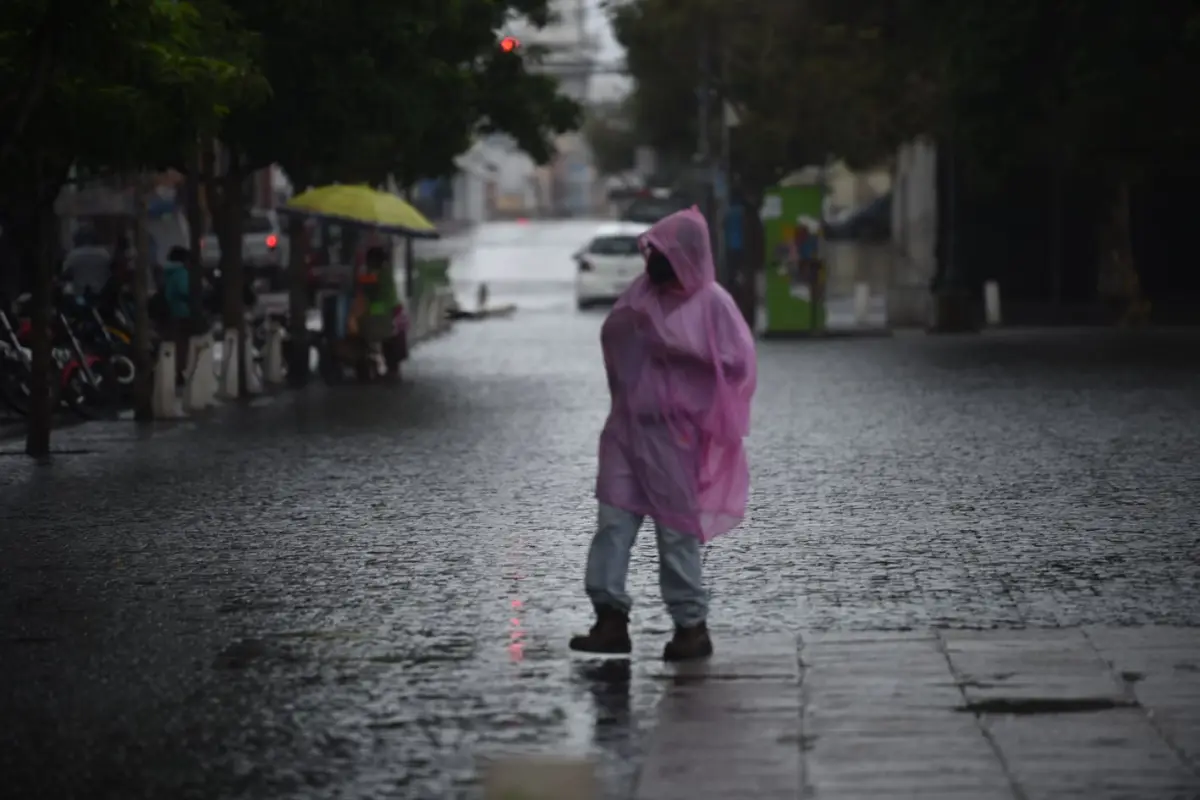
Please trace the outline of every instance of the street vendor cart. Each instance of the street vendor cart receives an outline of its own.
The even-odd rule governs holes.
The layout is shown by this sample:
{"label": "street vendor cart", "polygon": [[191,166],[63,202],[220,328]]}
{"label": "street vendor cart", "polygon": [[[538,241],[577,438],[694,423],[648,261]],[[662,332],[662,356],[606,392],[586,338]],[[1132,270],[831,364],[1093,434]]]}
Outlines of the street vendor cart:
{"label": "street vendor cart", "polygon": [[[382,377],[399,378],[401,363],[408,357],[408,314],[397,290],[392,248],[379,242],[368,249],[363,262],[326,269],[324,286],[316,296],[322,322],[319,343],[319,371],[328,384],[342,382],[349,370],[359,381],[370,381]],[[284,208],[286,212],[324,219],[380,234],[393,243],[406,238],[437,238],[437,229],[415,209],[399,197],[364,186],[335,185],[311,190],[296,197]],[[410,259],[406,258],[405,269],[411,271]]]}

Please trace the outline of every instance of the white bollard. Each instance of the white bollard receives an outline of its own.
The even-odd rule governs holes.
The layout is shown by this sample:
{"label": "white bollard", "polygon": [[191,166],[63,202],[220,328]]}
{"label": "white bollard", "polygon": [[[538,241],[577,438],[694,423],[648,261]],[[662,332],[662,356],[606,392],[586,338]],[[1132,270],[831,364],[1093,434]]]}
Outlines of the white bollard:
{"label": "white bollard", "polygon": [[265,381],[272,384],[282,384],[285,380],[283,357],[283,338],[284,332],[282,327],[278,322],[272,321],[269,325],[263,371]]}
{"label": "white bollard", "polygon": [[435,330],[439,335],[445,332],[446,307],[445,300],[445,294],[440,289],[435,295],[433,299],[433,322]]}
{"label": "white bollard", "polygon": [[203,343],[199,363],[196,374],[202,388],[200,392],[208,407],[214,407],[220,404],[217,398],[218,392],[218,378],[216,370],[215,353],[215,343],[210,333],[202,337]]}
{"label": "white bollard", "polygon": [[264,389],[259,365],[256,358],[257,352],[254,347],[253,337],[248,335],[244,341],[242,357],[245,365],[245,377],[247,393],[253,395],[262,393]]}
{"label": "white bollard", "polygon": [[414,319],[414,335],[413,340],[416,344],[422,341],[429,335],[429,295],[427,294],[421,297],[418,302],[415,310]]}
{"label": "white bollard", "polygon": [[865,282],[857,282],[854,288],[854,315],[856,324],[861,327],[867,326],[870,307],[870,286]]}
{"label": "white bollard", "polygon": [[[211,355],[211,338],[206,342],[207,336],[194,336],[189,338],[189,355],[183,402],[184,408],[193,413],[207,409],[212,403],[212,387],[213,382]],[[205,376],[206,362],[205,351],[209,351],[207,362],[207,381]]]}
{"label": "white bollard", "polygon": [[427,338],[431,338],[437,335],[438,331],[437,316],[437,310],[438,300],[436,291],[430,293],[427,299],[426,308],[426,334]]}
{"label": "white bollard", "polygon": [[994,281],[987,281],[984,286],[984,297],[986,322],[988,326],[999,326],[1002,322],[1000,288],[998,282]]}
{"label": "white bollard", "polygon": [[218,397],[225,399],[237,399],[239,395],[238,366],[239,357],[238,334],[237,329],[226,329],[224,337],[222,351],[222,360],[220,377],[218,387]]}
{"label": "white bollard", "polygon": [[158,359],[154,369],[153,381],[152,406],[154,416],[158,419],[177,419],[185,415],[176,394],[176,345],[172,342],[162,342],[159,347]]}
{"label": "white bollard", "polygon": [[427,330],[427,336],[431,338],[435,337],[441,332],[438,323],[438,314],[439,298],[436,290],[429,296],[428,307]]}
{"label": "white bollard", "polygon": [[454,328],[453,321],[450,315],[456,304],[456,299],[452,289],[447,288],[442,295],[441,324],[444,331],[449,332]]}

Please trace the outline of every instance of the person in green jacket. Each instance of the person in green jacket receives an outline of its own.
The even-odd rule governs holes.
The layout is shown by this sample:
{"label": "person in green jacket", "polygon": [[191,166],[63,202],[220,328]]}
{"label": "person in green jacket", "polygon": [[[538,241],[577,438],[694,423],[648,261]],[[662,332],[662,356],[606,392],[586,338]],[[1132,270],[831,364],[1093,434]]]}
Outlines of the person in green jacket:
{"label": "person in green jacket", "polygon": [[366,315],[371,321],[361,329],[371,331],[374,338],[382,344],[384,358],[387,364],[388,372],[394,376],[398,376],[400,362],[407,358],[408,352],[403,310],[396,283],[395,274],[387,252],[383,247],[373,246],[365,253],[366,271],[364,276],[363,289],[367,305]]}
{"label": "person in green jacket", "polygon": [[177,322],[189,319],[191,315],[190,294],[190,267],[191,255],[189,250],[183,247],[177,246],[171,248],[162,272],[163,293],[170,319]]}
{"label": "person in green jacket", "polygon": [[394,272],[391,268],[390,260],[386,252],[382,247],[374,246],[367,251],[365,259],[367,274],[372,277],[372,289],[368,291],[369,312],[370,316],[385,316],[390,319],[399,301]]}

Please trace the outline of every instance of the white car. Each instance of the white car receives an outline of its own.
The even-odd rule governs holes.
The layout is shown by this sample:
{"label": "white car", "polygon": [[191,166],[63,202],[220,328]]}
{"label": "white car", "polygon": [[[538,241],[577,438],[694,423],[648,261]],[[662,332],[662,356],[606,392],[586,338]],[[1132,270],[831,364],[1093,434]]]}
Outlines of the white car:
{"label": "white car", "polygon": [[586,246],[574,255],[576,267],[575,289],[577,308],[586,309],[596,304],[612,302],[620,296],[634,279],[644,271],[644,260],[638,248],[638,238],[649,229],[649,225],[632,222],[613,222],[600,227]]}

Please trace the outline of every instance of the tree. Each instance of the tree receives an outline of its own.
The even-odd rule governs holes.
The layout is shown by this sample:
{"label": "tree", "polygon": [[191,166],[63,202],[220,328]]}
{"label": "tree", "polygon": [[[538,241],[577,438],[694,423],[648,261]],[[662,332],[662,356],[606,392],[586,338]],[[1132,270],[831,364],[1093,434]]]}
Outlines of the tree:
{"label": "tree", "polygon": [[[929,125],[930,97],[924,59],[900,57],[909,50],[892,3],[882,0],[851,4],[825,0],[779,0],[750,4],[721,0],[627,0],[612,7],[613,32],[626,50],[626,62],[635,87],[631,101],[635,123],[642,140],[664,152],[691,157],[703,132],[711,136],[726,102],[736,111],[740,123],[731,133],[731,181],[749,214],[747,268],[754,270],[764,257],[752,247],[761,243],[761,225],[756,216],[764,190],[792,169],[824,162],[833,154],[856,164],[873,164],[893,153],[896,144]],[[741,299],[747,315],[753,312],[753,275],[743,275],[739,283],[747,295]],[[699,99],[709,95],[708,116],[701,120]]]}
{"label": "tree", "polygon": [[[273,90],[268,101],[256,107],[234,109],[218,134],[230,157],[227,172],[210,177],[218,202],[217,229],[227,281],[226,325],[240,324],[240,222],[243,206],[241,187],[252,171],[278,163],[298,188],[317,183],[363,181],[378,184],[390,173],[403,185],[452,172],[454,158],[467,149],[473,134],[482,130],[502,130],[513,135],[523,149],[542,162],[551,156],[551,135],[576,125],[578,108],[558,94],[552,81],[524,70],[522,53],[503,53],[496,33],[515,12],[545,23],[546,0],[423,0],[404,3],[376,0],[337,5],[314,0],[246,0],[238,5],[241,21],[263,41],[263,68]],[[296,342],[305,337],[303,263],[293,247],[291,332]],[[307,354],[296,346],[292,380],[307,375]],[[299,221],[292,228],[299,242]]]}
{"label": "tree", "polygon": [[[38,457],[49,453],[51,427],[49,313],[54,257],[54,204],[73,164],[94,171],[120,173],[150,166],[169,152],[171,122],[182,106],[208,118],[219,113],[221,93],[246,81],[243,66],[210,56],[216,44],[194,3],[159,0],[128,0],[118,3],[96,3],[83,0],[16,0],[3,5],[0,15],[0,109],[6,122],[0,134],[0,219],[11,260],[6,269],[24,273],[33,297],[33,394],[26,451]],[[144,328],[138,350],[145,376],[149,374]]]}
{"label": "tree", "polygon": [[1123,0],[1090,0],[985,2],[980,0],[798,0],[735,5],[729,0],[626,0],[613,10],[617,39],[627,47],[639,132],[652,144],[691,153],[698,131],[695,88],[707,84],[736,106],[743,123],[734,131],[733,168],[750,192],[777,179],[779,172],[838,155],[854,165],[875,162],[913,134],[929,134],[955,153],[956,174],[980,190],[1005,182],[1016,169],[1038,164],[1049,172],[1071,171],[1097,177],[1107,188],[1110,209],[1101,228],[1102,278],[1132,312],[1145,314],[1132,257],[1129,196],[1139,182],[1158,173],[1196,168],[1200,115],[1187,100],[1200,90],[1200,9],[1190,0],[1164,0],[1151,13]]}
{"label": "tree", "polygon": [[888,3],[842,4],[827,0],[735,4],[728,0],[705,0],[684,4],[667,0],[631,0],[613,7],[613,23],[618,41],[626,47],[628,69],[636,84],[632,102],[640,132],[657,148],[692,153],[698,137],[697,91],[705,85],[713,95],[708,125],[713,128],[722,100],[732,104],[741,119],[735,134],[734,169],[759,188],[788,170],[823,161],[831,153],[856,163],[872,164],[889,154],[896,141],[927,124],[927,110],[921,107],[917,63],[897,70],[899,32],[889,28]]}
{"label": "tree", "polygon": [[929,49],[941,63],[943,115],[940,132],[961,155],[969,178],[985,187],[1000,181],[1016,167],[1033,163],[1096,177],[1106,193],[1108,209],[1098,227],[1101,294],[1115,297],[1133,322],[1145,316],[1148,308],[1141,296],[1131,239],[1130,194],[1138,183],[1159,173],[1196,169],[1198,158],[1194,143],[1200,135],[1200,115],[1189,101],[1200,89],[1200,10],[1189,0],[1166,0],[1155,5],[1153,13],[1121,0],[1042,2],[1027,0],[998,3],[915,0],[909,10],[927,23]]}
{"label": "tree", "polygon": [[586,141],[592,153],[596,169],[603,175],[617,175],[633,169],[635,165],[637,149],[640,144],[640,137],[634,119],[630,98],[622,101],[597,104],[588,110],[582,129]]}

